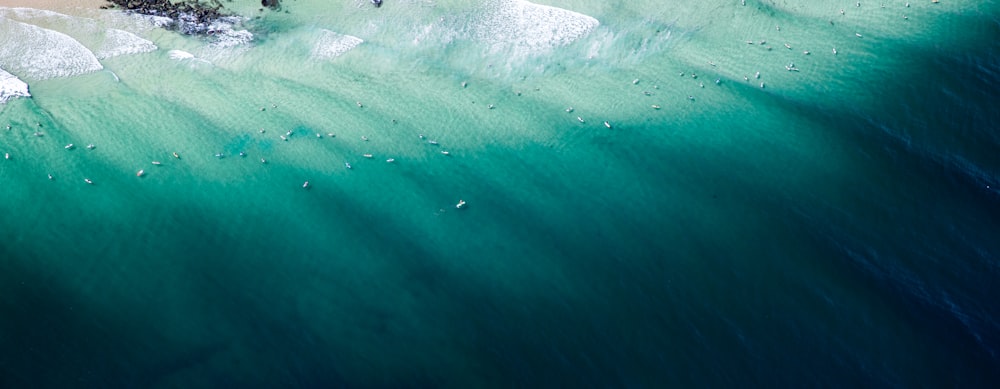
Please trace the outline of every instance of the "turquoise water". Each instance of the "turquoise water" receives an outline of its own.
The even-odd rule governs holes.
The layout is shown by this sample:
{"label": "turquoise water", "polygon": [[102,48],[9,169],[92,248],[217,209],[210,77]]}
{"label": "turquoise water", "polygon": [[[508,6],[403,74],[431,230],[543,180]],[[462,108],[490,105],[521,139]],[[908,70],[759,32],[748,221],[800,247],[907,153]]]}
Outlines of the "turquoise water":
{"label": "turquoise water", "polygon": [[249,20],[210,39],[183,36],[156,28],[154,22],[109,11],[79,9],[58,13],[0,7],[0,68],[28,85],[31,97],[12,98],[0,107],[0,174],[0,373],[3,386],[297,386],[778,386],[992,386],[998,382],[998,222],[1000,18],[998,2],[864,2],[681,2],[388,1],[378,10],[366,2],[285,1],[283,12],[259,11],[254,0],[223,3]]}

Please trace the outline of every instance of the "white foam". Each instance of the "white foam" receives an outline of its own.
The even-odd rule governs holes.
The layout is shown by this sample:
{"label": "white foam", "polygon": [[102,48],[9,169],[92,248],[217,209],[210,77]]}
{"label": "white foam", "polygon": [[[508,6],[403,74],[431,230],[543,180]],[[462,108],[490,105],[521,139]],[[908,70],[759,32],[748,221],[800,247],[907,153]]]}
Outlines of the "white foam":
{"label": "white foam", "polygon": [[191,59],[195,58],[193,54],[182,50],[170,50],[168,53],[169,58],[176,60],[182,60]]}
{"label": "white foam", "polygon": [[106,39],[94,55],[99,59],[104,59],[127,54],[136,54],[154,51],[158,48],[153,42],[138,36],[130,32],[112,28],[108,28],[105,33]]}
{"label": "white foam", "polygon": [[22,77],[37,80],[78,75],[104,69],[93,53],[74,38],[59,32],[0,17],[0,66]]}
{"label": "white foam", "polygon": [[212,62],[202,58],[197,57],[191,53],[181,50],[175,50],[177,49],[168,51],[168,55],[170,59],[176,60],[182,62],[189,62],[189,64],[193,66],[202,64],[213,65]]}
{"label": "white foam", "polygon": [[521,0],[499,0],[490,2],[485,6],[482,19],[477,21],[473,29],[474,38],[490,44],[494,51],[513,49],[515,54],[528,55],[548,52],[555,48],[569,44],[587,35],[601,24],[598,20],[587,15],[560,8],[536,4]]}
{"label": "white foam", "polygon": [[9,100],[18,97],[30,97],[30,94],[28,90],[28,85],[13,75],[0,68],[0,104],[4,104]]}
{"label": "white foam", "polygon": [[253,41],[254,35],[247,30],[237,30],[232,28],[243,21],[239,18],[231,17],[214,21],[208,28],[215,40],[212,44],[217,47],[231,47],[243,45]]}
{"label": "white foam", "polygon": [[361,44],[363,40],[357,37],[346,35],[323,29],[316,41],[313,47],[312,54],[314,58],[325,59],[333,59],[343,54]]}
{"label": "white foam", "polygon": [[86,47],[93,51],[98,59],[103,59],[121,55],[142,53],[155,50],[156,46],[150,41],[135,35],[134,32],[151,30],[156,25],[157,21],[153,19],[135,14],[127,14],[115,12],[108,12],[97,14],[98,18],[92,18],[66,15],[51,11],[27,8],[13,8],[5,9],[0,6],[0,17],[6,17],[24,23],[63,33],[72,37]]}

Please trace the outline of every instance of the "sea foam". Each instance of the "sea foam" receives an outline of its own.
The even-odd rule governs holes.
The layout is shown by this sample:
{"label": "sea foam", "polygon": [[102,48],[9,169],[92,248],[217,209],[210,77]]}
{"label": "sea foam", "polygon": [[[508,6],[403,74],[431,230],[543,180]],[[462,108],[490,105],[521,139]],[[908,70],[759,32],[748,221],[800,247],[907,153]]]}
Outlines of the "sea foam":
{"label": "sea foam", "polygon": [[4,104],[9,100],[16,97],[30,97],[30,93],[28,91],[28,85],[13,75],[0,68],[0,104]]}
{"label": "sea foam", "polygon": [[37,80],[78,75],[104,69],[93,53],[78,41],[63,33],[0,17],[0,66],[22,77]]}
{"label": "sea foam", "polygon": [[488,43],[494,51],[513,49],[515,55],[528,55],[547,52],[557,47],[566,45],[587,35],[601,24],[598,20],[587,15],[560,8],[536,4],[521,0],[502,0],[489,2],[485,7],[481,19],[476,22],[473,28],[473,35],[475,39]]}
{"label": "sea foam", "polygon": [[312,54],[313,58],[326,59],[331,59],[339,56],[354,48],[364,41],[357,37],[346,35],[323,29],[320,33],[313,47]]}
{"label": "sea foam", "polygon": [[112,28],[108,28],[105,33],[106,39],[94,55],[99,59],[104,59],[127,54],[136,54],[154,51],[158,48],[153,42],[138,36],[130,32]]}
{"label": "sea foam", "polygon": [[62,33],[70,36],[84,46],[93,51],[98,60],[122,55],[144,53],[158,49],[153,43],[129,31],[139,31],[148,30],[155,26],[155,21],[136,17],[138,15],[127,15],[115,13],[103,13],[99,19],[67,15],[51,11],[27,8],[0,8],[0,17],[6,17],[27,24]]}
{"label": "sea foam", "polygon": [[231,47],[243,45],[249,43],[254,40],[254,35],[247,30],[234,28],[242,23],[243,19],[235,17],[229,17],[214,21],[207,29],[215,40],[212,45],[218,47]]}

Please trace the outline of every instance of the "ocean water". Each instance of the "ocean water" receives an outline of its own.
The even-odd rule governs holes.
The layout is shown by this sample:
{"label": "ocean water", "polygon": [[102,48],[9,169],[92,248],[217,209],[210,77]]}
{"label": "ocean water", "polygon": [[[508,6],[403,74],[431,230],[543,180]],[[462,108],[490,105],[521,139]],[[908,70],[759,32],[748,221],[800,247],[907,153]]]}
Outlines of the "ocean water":
{"label": "ocean water", "polygon": [[9,387],[537,387],[791,386],[994,387],[1000,382],[1000,7],[997,1],[798,1],[657,1],[386,0],[380,9],[364,1],[285,0],[282,11],[260,11],[258,1],[236,0],[222,4],[246,18],[240,24],[220,24],[212,37],[185,36],[159,28],[165,21],[88,8],[54,11],[0,6],[0,154],[0,240],[0,386]]}

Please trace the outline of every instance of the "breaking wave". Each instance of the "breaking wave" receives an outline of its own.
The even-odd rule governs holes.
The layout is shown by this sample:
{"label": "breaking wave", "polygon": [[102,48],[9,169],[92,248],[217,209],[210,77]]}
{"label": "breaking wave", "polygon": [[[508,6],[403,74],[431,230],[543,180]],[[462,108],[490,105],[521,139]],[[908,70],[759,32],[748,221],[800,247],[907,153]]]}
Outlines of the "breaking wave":
{"label": "breaking wave", "polygon": [[527,55],[547,52],[555,48],[569,44],[587,35],[600,24],[598,20],[587,15],[560,8],[536,4],[521,0],[502,0],[489,3],[485,8],[482,18],[474,26],[473,35],[475,39],[488,43],[493,50],[513,49],[516,54]]}
{"label": "breaking wave", "polygon": [[151,41],[147,40],[127,31],[112,28],[105,31],[106,39],[99,49],[95,52],[95,56],[99,59],[104,59],[127,54],[135,54],[155,51],[158,47]]}
{"label": "breaking wave", "polygon": [[9,100],[18,97],[30,97],[30,94],[28,90],[28,85],[13,75],[0,68],[0,104],[4,104]]}
{"label": "breaking wave", "polygon": [[0,66],[22,77],[37,80],[78,75],[104,69],[92,52],[77,40],[63,33],[8,19],[0,19]]}
{"label": "breaking wave", "polygon": [[312,54],[313,58],[326,59],[333,59],[345,53],[354,48],[364,41],[357,37],[341,34],[323,29],[313,47]]}

